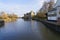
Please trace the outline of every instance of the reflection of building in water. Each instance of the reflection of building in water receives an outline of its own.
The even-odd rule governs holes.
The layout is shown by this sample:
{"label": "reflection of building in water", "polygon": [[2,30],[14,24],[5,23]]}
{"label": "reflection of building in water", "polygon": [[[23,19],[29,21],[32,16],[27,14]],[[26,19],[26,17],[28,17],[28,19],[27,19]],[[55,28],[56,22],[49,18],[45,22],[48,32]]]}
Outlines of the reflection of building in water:
{"label": "reflection of building in water", "polygon": [[55,4],[53,9],[48,12],[48,20],[53,20],[60,21],[60,0],[57,0],[56,4]]}
{"label": "reflection of building in water", "polygon": [[35,13],[32,11],[26,14],[24,14],[24,18],[30,19],[35,16]]}

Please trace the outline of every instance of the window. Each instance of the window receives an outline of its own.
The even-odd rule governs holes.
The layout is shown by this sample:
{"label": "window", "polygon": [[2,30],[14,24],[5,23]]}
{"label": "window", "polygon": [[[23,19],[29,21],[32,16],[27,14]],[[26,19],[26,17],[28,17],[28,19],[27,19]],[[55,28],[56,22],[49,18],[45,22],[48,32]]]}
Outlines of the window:
{"label": "window", "polygon": [[48,16],[56,16],[57,15],[56,11],[52,11],[54,12],[48,13]]}

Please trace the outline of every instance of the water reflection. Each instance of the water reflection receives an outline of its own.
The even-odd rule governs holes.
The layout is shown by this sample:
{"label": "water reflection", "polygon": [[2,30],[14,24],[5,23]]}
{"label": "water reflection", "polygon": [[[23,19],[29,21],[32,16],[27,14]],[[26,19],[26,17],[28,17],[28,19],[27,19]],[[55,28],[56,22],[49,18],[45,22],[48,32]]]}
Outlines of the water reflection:
{"label": "water reflection", "polygon": [[17,21],[13,22],[5,23],[5,25],[4,26],[0,28],[0,40],[60,40],[60,34],[59,36],[57,32],[57,34],[44,26],[42,23],[36,21],[30,20],[26,20],[26,21],[22,19],[18,19]]}
{"label": "water reflection", "polygon": [[[42,38],[44,38],[44,40],[60,40],[60,34],[56,32],[55,32],[53,30],[51,30],[48,28],[44,26],[43,26],[43,24],[39,22],[37,22],[38,26],[40,26],[39,29],[41,34],[42,34]],[[40,25],[41,24],[41,25]],[[42,26],[42,27],[41,27]]]}
{"label": "water reflection", "polygon": [[43,25],[42,23],[34,21],[31,21],[31,26],[32,24],[31,28],[32,26],[32,31],[42,40],[60,40],[60,34],[56,32],[55,32],[52,30],[51,30]]}

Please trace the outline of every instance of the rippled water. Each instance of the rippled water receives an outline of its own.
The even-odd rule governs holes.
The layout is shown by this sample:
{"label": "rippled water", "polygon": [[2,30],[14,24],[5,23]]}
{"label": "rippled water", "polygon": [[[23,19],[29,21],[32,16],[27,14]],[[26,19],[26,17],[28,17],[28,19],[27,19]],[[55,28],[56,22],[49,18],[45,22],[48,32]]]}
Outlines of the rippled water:
{"label": "rippled water", "polygon": [[60,40],[60,35],[57,33],[52,31],[46,27],[40,22],[31,20],[27,20],[19,19],[15,22],[5,23],[5,25],[4,26],[0,28],[0,40]]}

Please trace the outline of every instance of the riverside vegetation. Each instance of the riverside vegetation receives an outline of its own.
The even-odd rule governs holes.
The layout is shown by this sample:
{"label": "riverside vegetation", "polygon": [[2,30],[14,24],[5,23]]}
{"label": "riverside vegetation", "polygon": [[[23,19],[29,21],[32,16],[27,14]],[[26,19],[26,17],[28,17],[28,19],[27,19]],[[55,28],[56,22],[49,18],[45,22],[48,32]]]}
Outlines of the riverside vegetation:
{"label": "riverside vegetation", "polygon": [[9,22],[16,21],[18,17],[17,15],[13,13],[14,14],[8,14],[4,12],[3,11],[0,15],[0,19],[3,20],[5,21],[3,22]]}

